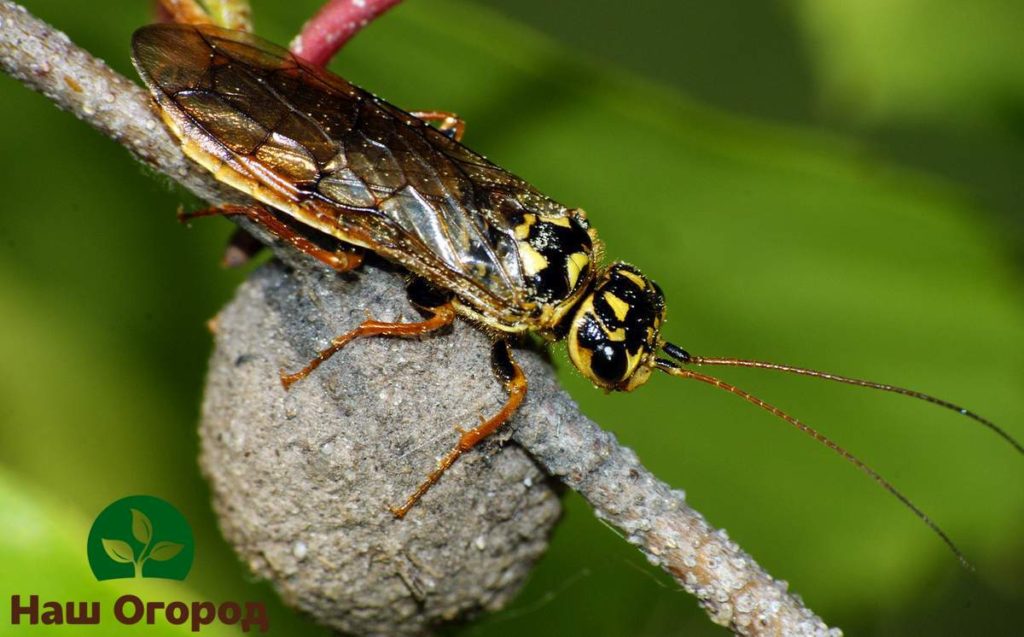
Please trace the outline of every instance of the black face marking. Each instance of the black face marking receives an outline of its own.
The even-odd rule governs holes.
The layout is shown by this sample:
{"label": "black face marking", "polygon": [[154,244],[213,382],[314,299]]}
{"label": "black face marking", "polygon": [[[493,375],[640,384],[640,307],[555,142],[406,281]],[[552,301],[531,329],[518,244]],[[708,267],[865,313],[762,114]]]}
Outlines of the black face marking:
{"label": "black face marking", "polygon": [[593,351],[591,362],[591,368],[594,374],[610,383],[618,383],[625,379],[628,368],[628,357],[623,347],[605,343]]}
{"label": "black face marking", "polygon": [[623,380],[626,374],[628,365],[628,358],[625,343],[609,341],[605,330],[594,316],[585,316],[579,328],[579,332],[577,336],[579,347],[586,349],[591,352],[590,366],[591,371],[602,380],[609,384],[614,384]]}
{"label": "black face marking", "polygon": [[[534,300],[544,304],[556,303],[571,296],[581,281],[586,280],[590,266],[589,259],[593,249],[592,241],[584,222],[575,216],[558,217],[556,222],[550,218],[530,213],[519,213],[511,220],[517,231],[517,238],[533,254],[521,254],[524,264],[524,277]],[[586,260],[574,275],[569,261],[572,256],[585,254]]]}
{"label": "black face marking", "polygon": [[623,341],[630,353],[636,353],[649,339],[648,327],[655,327],[664,312],[664,299],[659,288],[650,282],[632,267],[622,264],[611,267],[606,278],[595,287],[593,304],[595,312],[610,333],[622,329],[626,335]]}

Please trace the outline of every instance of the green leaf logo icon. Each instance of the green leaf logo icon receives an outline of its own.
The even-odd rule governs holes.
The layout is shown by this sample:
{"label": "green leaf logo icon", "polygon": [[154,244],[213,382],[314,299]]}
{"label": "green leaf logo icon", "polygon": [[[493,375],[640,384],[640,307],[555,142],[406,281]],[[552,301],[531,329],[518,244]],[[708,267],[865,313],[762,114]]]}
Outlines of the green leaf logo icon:
{"label": "green leaf logo icon", "polygon": [[132,518],[132,531],[133,535],[137,541],[147,544],[151,541],[152,535],[152,524],[148,517],[143,513],[133,507],[131,510]]}
{"label": "green leaf logo icon", "polygon": [[98,580],[121,578],[156,578],[184,579],[190,570],[194,555],[194,542],[191,529],[184,517],[170,503],[158,498],[140,495],[121,499],[106,507],[95,520],[88,539],[87,552],[91,569]]}
{"label": "green leaf logo icon", "polygon": [[163,541],[156,544],[150,553],[149,558],[158,561],[166,561],[172,559],[182,551],[184,545],[166,541]]}
{"label": "green leaf logo icon", "polygon": [[105,551],[110,558],[116,562],[121,563],[134,563],[134,553],[132,547],[124,541],[108,539],[103,539],[102,543]]}

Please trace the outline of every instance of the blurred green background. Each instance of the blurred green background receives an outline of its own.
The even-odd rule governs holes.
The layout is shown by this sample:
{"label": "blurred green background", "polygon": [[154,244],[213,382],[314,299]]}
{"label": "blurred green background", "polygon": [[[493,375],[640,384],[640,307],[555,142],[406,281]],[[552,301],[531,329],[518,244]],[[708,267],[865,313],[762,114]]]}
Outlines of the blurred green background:
{"label": "blurred green background", "polygon": [[[635,262],[662,285],[669,300],[668,337],[696,353],[758,357],[912,386],[974,407],[1024,438],[1024,291],[1021,286],[1024,146],[1024,54],[1018,37],[1024,6],[1015,0],[843,2],[836,0],[677,2],[589,0],[411,0],[357,38],[331,67],[404,108],[456,110],[469,124],[466,142],[563,202],[586,209],[613,257]],[[0,78],[0,304],[0,595],[39,593],[54,599],[112,599],[126,589],[116,582],[94,583],[84,560],[87,526],[107,503],[134,492],[158,495],[177,505],[196,528],[197,564],[184,586],[148,581],[144,585],[188,599],[268,599],[273,635],[326,634],[276,602],[268,586],[253,581],[219,537],[197,466],[195,424],[210,340],[204,326],[245,274],[216,267],[230,224],[214,221],[183,229],[172,213],[189,198],[136,165],[122,149],[5,76]],[[720,375],[799,415],[874,465],[944,526],[978,568],[970,574],[908,510],[830,452],[748,404],[705,386],[659,377],[635,394],[606,396],[590,388],[559,355],[563,380],[588,414],[620,436],[663,480],[688,491],[690,501],[833,624],[853,635],[1017,635],[1024,596],[1024,461],[992,434],[955,415],[893,396],[763,372],[724,369]],[[513,606],[448,635],[725,635],[674,586],[571,496],[550,550]],[[128,35],[150,18],[146,2],[122,0],[33,0],[28,8],[131,77]],[[311,0],[254,1],[258,33],[286,43],[318,4]],[[161,626],[155,631],[182,634],[188,627]],[[0,633],[14,630],[2,612]]]}

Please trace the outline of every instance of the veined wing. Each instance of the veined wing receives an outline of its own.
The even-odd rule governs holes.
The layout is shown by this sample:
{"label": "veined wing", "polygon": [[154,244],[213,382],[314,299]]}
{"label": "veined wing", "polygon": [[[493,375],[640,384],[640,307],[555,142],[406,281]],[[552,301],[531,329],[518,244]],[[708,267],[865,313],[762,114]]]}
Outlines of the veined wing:
{"label": "veined wing", "polygon": [[522,311],[523,272],[510,219],[525,208],[561,216],[566,211],[522,181],[409,114],[381,100],[333,74],[303,64],[284,49],[252,35],[205,25],[160,24],[141,28],[132,39],[136,66],[163,109],[165,119],[182,139],[187,153],[232,185],[326,233],[374,251],[436,281],[452,281],[451,288],[486,313]]}

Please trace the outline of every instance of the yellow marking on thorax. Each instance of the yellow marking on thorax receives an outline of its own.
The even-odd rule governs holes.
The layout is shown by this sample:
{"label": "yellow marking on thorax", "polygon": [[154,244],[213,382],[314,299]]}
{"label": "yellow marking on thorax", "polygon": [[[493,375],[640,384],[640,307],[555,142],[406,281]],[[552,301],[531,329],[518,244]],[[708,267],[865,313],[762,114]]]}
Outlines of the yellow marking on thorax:
{"label": "yellow marking on thorax", "polygon": [[540,272],[549,266],[548,260],[540,253],[530,245],[524,242],[519,242],[518,246],[525,273],[531,276]]}
{"label": "yellow marking on thorax", "polygon": [[609,340],[616,342],[622,342],[626,340],[626,334],[624,328],[620,327],[613,331],[609,331],[605,328],[605,333]]}
{"label": "yellow marking on thorax", "polygon": [[606,291],[603,295],[604,300],[609,304],[618,320],[623,322],[628,314],[630,307],[627,303],[610,292]]}
{"label": "yellow marking on thorax", "polygon": [[515,236],[517,240],[522,241],[528,238],[532,226],[536,220],[536,214],[525,214],[523,218],[523,222],[515,227]]}
{"label": "yellow marking on thorax", "polygon": [[568,217],[562,217],[540,216],[539,218],[541,222],[548,223],[558,226],[562,227],[571,228],[571,223]]}
{"label": "yellow marking on thorax", "polygon": [[582,270],[589,264],[589,258],[587,254],[582,252],[577,252],[569,256],[566,263],[566,267],[569,283],[569,288],[574,289],[577,283]]}

